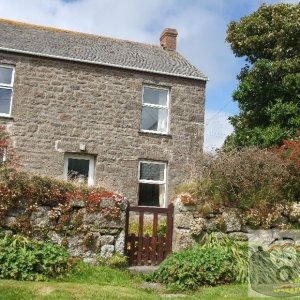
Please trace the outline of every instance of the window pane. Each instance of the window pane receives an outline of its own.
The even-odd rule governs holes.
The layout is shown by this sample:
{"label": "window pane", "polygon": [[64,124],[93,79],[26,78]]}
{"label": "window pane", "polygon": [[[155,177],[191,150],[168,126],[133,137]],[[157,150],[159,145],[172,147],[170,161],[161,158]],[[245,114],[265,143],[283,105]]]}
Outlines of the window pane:
{"label": "window pane", "polygon": [[0,113],[5,114],[9,114],[10,112],[10,106],[12,91],[11,89],[6,89],[0,88]]}
{"label": "window pane", "polygon": [[12,74],[13,70],[12,68],[8,68],[0,67],[0,85],[1,83],[4,84],[11,84],[12,78]]}
{"label": "window pane", "polygon": [[140,163],[140,179],[143,180],[149,180],[160,181],[164,181],[164,176],[165,166],[164,164],[146,163]]}
{"label": "window pane", "polygon": [[167,106],[167,96],[168,92],[167,90],[150,88],[149,87],[145,87],[144,90],[144,103],[154,104]]}
{"label": "window pane", "polygon": [[168,113],[167,109],[154,108],[150,107],[144,106],[142,110],[142,120],[141,129],[155,131],[163,132],[167,132],[167,115]]}
{"label": "window pane", "polygon": [[68,161],[68,178],[71,179],[78,179],[84,181],[82,182],[87,182],[89,173],[89,166],[90,160],[80,159],[69,158]]}
{"label": "window pane", "polygon": [[139,200],[138,205],[143,206],[162,206],[164,205],[165,185],[154,184],[150,184],[140,183],[139,186]]}

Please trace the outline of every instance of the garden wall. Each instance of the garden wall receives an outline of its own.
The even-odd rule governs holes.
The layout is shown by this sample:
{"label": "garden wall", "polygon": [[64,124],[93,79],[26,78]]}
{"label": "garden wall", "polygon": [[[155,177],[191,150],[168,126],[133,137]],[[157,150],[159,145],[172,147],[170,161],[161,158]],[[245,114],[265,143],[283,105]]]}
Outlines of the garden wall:
{"label": "garden wall", "polygon": [[[124,253],[125,230],[127,200],[120,195],[108,192],[91,192],[87,200],[71,200],[67,202],[61,202],[46,200],[40,205],[28,205],[28,201],[18,202],[15,206],[11,206],[7,209],[0,209],[0,227],[8,233],[17,233],[43,240],[49,240],[65,247],[72,257],[81,257],[87,262],[93,262],[100,256],[106,258],[110,257],[113,253]],[[218,231],[223,232],[239,240],[247,240],[251,229],[288,229],[299,228],[300,220],[300,203],[291,203],[287,206],[278,205],[271,208],[263,220],[257,215],[255,210],[251,210],[246,213],[237,208],[231,207],[213,207],[195,200],[188,194],[182,194],[174,200],[174,215],[173,252],[195,245],[206,232]]]}
{"label": "garden wall", "polygon": [[125,222],[125,212],[127,204],[127,200],[122,197],[116,198],[116,193],[111,197],[103,198],[96,206],[97,209],[87,202],[82,200],[75,200],[71,201],[67,204],[59,204],[49,201],[44,205],[38,206],[28,206],[20,204],[16,207],[11,208],[6,211],[6,214],[1,216],[1,227],[8,233],[20,233],[44,240],[50,240],[65,247],[71,256],[83,258],[87,262],[93,262],[99,256],[106,258],[110,257],[115,252],[123,254],[124,250],[124,242],[125,236],[124,232]]}
{"label": "garden wall", "polygon": [[247,241],[249,236],[249,232],[254,229],[292,229],[299,228],[300,220],[300,203],[295,202],[285,206],[280,204],[269,208],[264,217],[260,213],[253,209],[246,212],[234,207],[214,207],[206,203],[201,203],[201,201],[195,201],[190,194],[181,194],[174,200],[174,221],[173,244],[173,251],[178,251],[196,244],[206,232],[211,232],[216,231],[223,232],[238,240]]}

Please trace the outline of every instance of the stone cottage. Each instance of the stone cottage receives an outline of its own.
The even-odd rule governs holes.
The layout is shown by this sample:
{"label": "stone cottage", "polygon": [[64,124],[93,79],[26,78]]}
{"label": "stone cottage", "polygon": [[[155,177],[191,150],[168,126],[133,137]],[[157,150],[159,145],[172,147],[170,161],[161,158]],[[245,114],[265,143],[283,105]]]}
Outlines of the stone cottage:
{"label": "stone cottage", "polygon": [[85,182],[89,185],[99,185],[124,194],[131,203],[146,206],[166,206],[174,188],[186,179],[190,165],[202,150],[203,138],[205,86],[207,78],[176,51],[177,30],[165,28],[160,37],[160,45],[153,45],[27,24],[6,20],[0,20],[0,123],[7,128],[23,167],[32,172],[63,178],[67,180],[74,179]]}

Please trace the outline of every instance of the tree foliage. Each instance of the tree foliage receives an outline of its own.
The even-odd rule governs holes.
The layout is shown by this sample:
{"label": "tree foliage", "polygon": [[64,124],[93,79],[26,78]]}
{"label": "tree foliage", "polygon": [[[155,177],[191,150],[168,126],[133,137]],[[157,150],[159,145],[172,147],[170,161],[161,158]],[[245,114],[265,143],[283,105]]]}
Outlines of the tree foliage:
{"label": "tree foliage", "polygon": [[229,119],[234,128],[234,133],[228,137],[225,143],[225,148],[240,147],[254,145],[265,147],[281,144],[283,140],[295,136],[300,127],[300,4],[287,4],[267,5],[263,4],[257,11],[237,21],[233,21],[228,25],[226,41],[230,43],[232,49],[236,56],[246,58],[246,64],[238,75],[239,85],[233,94],[233,100],[239,103],[240,113]]}

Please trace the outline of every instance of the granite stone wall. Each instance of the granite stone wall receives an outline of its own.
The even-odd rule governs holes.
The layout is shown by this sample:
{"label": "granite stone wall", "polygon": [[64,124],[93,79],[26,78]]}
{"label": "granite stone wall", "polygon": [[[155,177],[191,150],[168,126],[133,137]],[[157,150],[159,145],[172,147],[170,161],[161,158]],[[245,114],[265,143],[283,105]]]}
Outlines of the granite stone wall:
{"label": "granite stone wall", "polygon": [[125,224],[127,200],[125,199],[118,203],[119,211],[118,217],[114,217],[106,213],[111,209],[115,209],[115,201],[109,198],[101,200],[98,211],[90,211],[88,206],[85,202],[80,200],[72,201],[67,205],[57,205],[53,202],[49,201],[46,205],[33,207],[20,206],[16,208],[11,208],[1,222],[0,228],[8,234],[19,233],[32,236],[37,239],[44,240],[49,240],[66,248],[71,256],[83,258],[84,261],[93,263],[97,261],[97,257],[109,258],[115,253],[124,254],[125,230]]}
{"label": "granite stone wall", "polygon": [[[278,211],[271,211],[265,216],[266,221],[264,225],[259,225],[258,221],[253,228],[245,223],[242,218],[242,212],[240,209],[233,207],[220,207],[214,211],[203,213],[203,208],[204,204],[198,201],[194,201],[191,195],[187,194],[181,194],[174,201],[174,220],[173,243],[173,251],[177,252],[188,247],[191,247],[195,245],[200,241],[204,234],[212,232],[220,232],[225,233],[237,240],[243,241],[247,241],[253,229],[258,230],[264,230],[269,229],[278,230],[299,228],[300,220],[300,203],[295,202],[290,204],[289,206],[277,205]],[[256,220],[254,215],[252,220]]]}
{"label": "granite stone wall", "polygon": [[[138,185],[138,161],[142,159],[168,162],[168,194],[171,195],[178,184],[188,179],[190,167],[194,160],[202,151],[203,135],[205,82],[203,81],[153,74],[79,63],[20,55],[0,52],[0,63],[15,66],[15,76],[11,118],[0,117],[0,123],[5,125],[10,135],[22,166],[26,169],[37,173],[63,178],[65,153],[81,153],[95,156],[95,183],[108,189],[121,192],[132,203],[137,203]],[[142,104],[142,92],[144,84],[170,88],[169,126],[171,134],[163,135],[140,132]],[[80,151],[80,144],[85,145],[86,151]]]}

